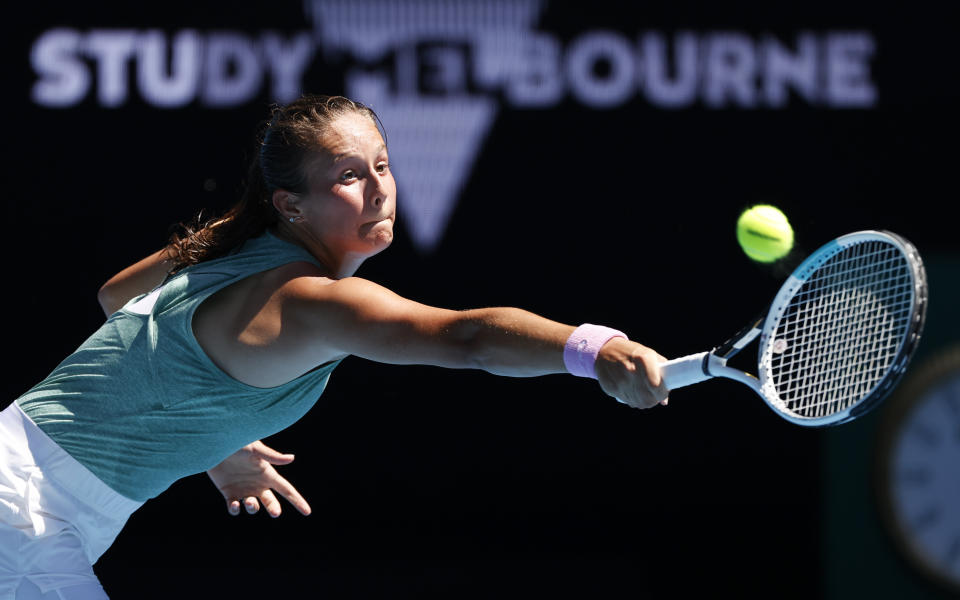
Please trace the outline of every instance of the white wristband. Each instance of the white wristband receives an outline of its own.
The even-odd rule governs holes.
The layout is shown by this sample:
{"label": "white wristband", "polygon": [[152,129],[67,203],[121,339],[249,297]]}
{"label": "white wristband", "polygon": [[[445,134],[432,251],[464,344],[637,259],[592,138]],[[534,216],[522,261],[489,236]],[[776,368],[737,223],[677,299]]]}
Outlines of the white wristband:
{"label": "white wristband", "polygon": [[597,379],[595,368],[595,363],[600,350],[604,344],[614,337],[621,337],[628,339],[625,334],[617,330],[607,327],[590,324],[583,324],[572,333],[566,342],[564,349],[564,362],[568,371],[575,376]]}

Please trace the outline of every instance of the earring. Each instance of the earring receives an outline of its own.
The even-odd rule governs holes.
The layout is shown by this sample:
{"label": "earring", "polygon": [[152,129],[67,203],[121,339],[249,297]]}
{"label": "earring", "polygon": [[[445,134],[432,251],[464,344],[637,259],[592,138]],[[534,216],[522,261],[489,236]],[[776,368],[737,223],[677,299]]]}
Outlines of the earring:
{"label": "earring", "polygon": [[289,222],[291,223],[295,223],[297,219],[294,217],[289,217]]}

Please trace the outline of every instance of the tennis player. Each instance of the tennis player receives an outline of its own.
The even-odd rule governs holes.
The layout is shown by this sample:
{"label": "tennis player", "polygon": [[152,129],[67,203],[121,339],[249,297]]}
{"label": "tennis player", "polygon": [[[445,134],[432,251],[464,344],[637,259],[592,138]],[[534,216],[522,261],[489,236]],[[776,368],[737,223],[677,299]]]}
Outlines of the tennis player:
{"label": "tennis player", "polygon": [[243,501],[251,513],[262,503],[273,516],[280,513],[277,491],[306,514],[309,505],[272,467],[292,460],[257,441],[292,425],[314,404],[338,363],[350,354],[386,363],[481,369],[510,377],[566,373],[595,378],[606,393],[633,407],[646,408],[667,400],[657,366],[664,358],[615,330],[595,325],[568,326],[516,308],[488,308],[460,311],[430,307],[404,298],[372,282],[352,276],[364,261],[391,244],[396,210],[396,186],[376,116],[369,108],[343,97],[306,96],[275,111],[265,127],[243,197],[222,218],[186,226],[164,248],[115,275],[98,294],[108,321],[47,377],[0,413],[0,598],[69,600],[107,598],[91,567],[112,542],[132,512],[180,478],[207,470],[235,514]]}

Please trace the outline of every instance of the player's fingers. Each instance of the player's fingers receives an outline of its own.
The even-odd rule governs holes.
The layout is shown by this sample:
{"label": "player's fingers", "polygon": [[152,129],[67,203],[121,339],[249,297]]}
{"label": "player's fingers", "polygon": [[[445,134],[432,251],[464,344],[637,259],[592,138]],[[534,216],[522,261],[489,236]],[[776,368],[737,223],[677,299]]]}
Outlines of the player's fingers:
{"label": "player's fingers", "polygon": [[227,507],[229,515],[235,516],[240,514],[240,506],[241,502],[238,500],[228,501],[228,507]]}
{"label": "player's fingers", "polygon": [[248,514],[254,514],[259,511],[260,505],[256,497],[251,496],[244,499],[244,506]]}
{"label": "player's fingers", "polygon": [[278,476],[272,487],[291,503],[301,514],[306,515],[311,514],[312,510],[310,506],[300,493],[284,478]]}
{"label": "player's fingers", "polygon": [[667,397],[669,391],[662,376],[661,365],[662,362],[657,354],[657,358],[644,363],[647,372],[648,380],[655,394],[660,402]]}
{"label": "player's fingers", "polygon": [[[665,383],[662,380],[662,364],[670,360],[658,353],[656,354],[658,362],[657,366],[657,370],[660,375],[661,381],[660,385],[665,387]],[[659,403],[662,405],[667,406],[670,398],[666,397]],[[669,393],[669,390],[666,392]]]}
{"label": "player's fingers", "polygon": [[270,490],[266,490],[260,494],[260,499],[264,508],[271,517],[276,518],[281,514],[282,510],[281,504]]}
{"label": "player's fingers", "polygon": [[666,387],[661,375],[660,365],[662,357],[651,349],[645,348],[635,356],[640,363],[637,367],[645,377],[637,378],[638,391],[642,399],[642,408],[648,408],[664,401],[667,397],[669,391]]}
{"label": "player's fingers", "polygon": [[252,448],[260,458],[262,458],[268,462],[277,465],[288,464],[294,460],[294,455],[282,453],[264,444],[259,440],[252,445]]}
{"label": "player's fingers", "polygon": [[[636,366],[640,368],[645,374],[650,386],[655,388],[660,386],[662,382],[659,364],[660,364],[660,356],[650,348],[642,347],[634,356]],[[636,361],[641,364],[636,365]]]}

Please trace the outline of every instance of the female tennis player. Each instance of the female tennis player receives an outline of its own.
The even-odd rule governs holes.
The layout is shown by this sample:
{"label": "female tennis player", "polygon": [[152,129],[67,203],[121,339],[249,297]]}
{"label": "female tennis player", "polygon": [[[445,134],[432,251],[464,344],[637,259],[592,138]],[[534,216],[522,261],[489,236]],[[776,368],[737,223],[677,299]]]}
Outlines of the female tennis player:
{"label": "female tennis player", "polygon": [[512,307],[456,311],[422,305],[353,275],[363,262],[392,243],[397,189],[376,115],[368,108],[343,97],[307,96],[276,110],[263,132],[244,196],[223,217],[185,227],[166,247],[115,275],[98,294],[109,320],[46,378],[0,413],[0,598],[106,598],[92,568],[134,510],[184,476],[207,470],[235,513],[243,500],[251,512],[262,502],[273,515],[280,512],[274,489],[305,513],[308,505],[272,467],[291,460],[257,441],[295,423],[316,401],[336,365],[349,354],[386,363],[481,369],[510,377],[566,373],[595,378],[606,393],[633,407],[646,408],[667,400],[657,366],[664,358],[615,330],[593,325],[569,326]]}

